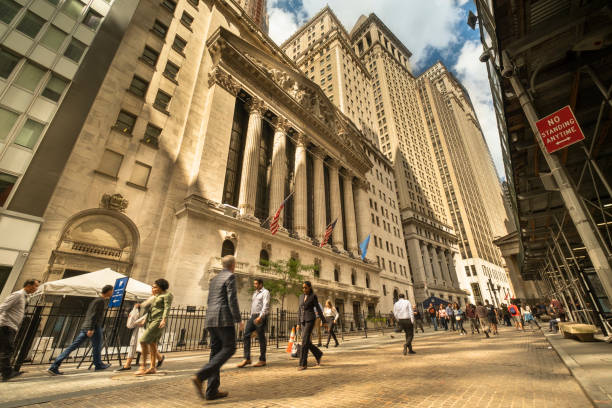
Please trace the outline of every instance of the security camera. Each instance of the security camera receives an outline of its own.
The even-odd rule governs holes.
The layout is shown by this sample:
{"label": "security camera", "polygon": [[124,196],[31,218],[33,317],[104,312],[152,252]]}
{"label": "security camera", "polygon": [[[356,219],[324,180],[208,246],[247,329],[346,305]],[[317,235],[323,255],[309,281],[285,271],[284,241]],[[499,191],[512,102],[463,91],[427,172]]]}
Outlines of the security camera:
{"label": "security camera", "polygon": [[487,62],[490,58],[491,57],[489,51],[487,50],[481,54],[479,58],[480,62],[484,62],[483,63]]}
{"label": "security camera", "polygon": [[502,54],[502,63],[503,67],[501,69],[501,73],[502,77],[507,78],[508,78],[512,77],[514,72],[513,69],[513,65],[507,52],[508,51],[503,51]]}
{"label": "security camera", "polygon": [[512,77],[514,72],[513,71],[512,66],[507,65],[502,68],[501,73],[502,77],[507,78],[508,78]]}

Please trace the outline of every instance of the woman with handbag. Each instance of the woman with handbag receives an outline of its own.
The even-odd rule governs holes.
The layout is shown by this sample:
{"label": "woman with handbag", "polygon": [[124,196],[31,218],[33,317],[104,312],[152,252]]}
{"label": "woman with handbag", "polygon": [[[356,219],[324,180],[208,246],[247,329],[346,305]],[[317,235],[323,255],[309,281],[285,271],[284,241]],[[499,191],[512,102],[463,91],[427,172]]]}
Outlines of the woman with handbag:
{"label": "woman with handbag", "polygon": [[129,313],[126,325],[127,328],[132,329],[132,332],[129,346],[124,366],[114,371],[118,372],[131,370],[131,366],[134,356],[141,353],[138,341],[139,338],[142,334],[145,321],[147,317],[146,313],[140,314],[140,311],[138,307],[134,306],[131,312]]}
{"label": "woman with handbag", "polygon": [[465,314],[464,313],[456,302],[453,306],[454,308],[454,312],[455,318],[457,325],[458,330],[460,331],[460,335],[466,335],[467,333],[463,326]]}
{"label": "woman with handbag", "polygon": [[299,301],[298,318],[298,323],[297,330],[303,327],[302,336],[301,355],[298,370],[305,370],[307,367],[308,352],[310,351],[315,357],[317,366],[320,365],[321,359],[323,354],[319,348],[312,344],[311,337],[316,319],[316,314],[323,315],[317,296],[313,292],[311,282],[305,281],[302,286],[303,293],[300,297]]}
{"label": "woman with handbag", "polygon": [[339,319],[339,314],[335,307],[332,305],[331,300],[328,299],[325,304],[323,311],[328,328],[329,333],[326,345],[326,348],[328,348],[332,336],[335,342],[335,347],[340,346],[338,341],[334,330],[337,323],[338,317]]}

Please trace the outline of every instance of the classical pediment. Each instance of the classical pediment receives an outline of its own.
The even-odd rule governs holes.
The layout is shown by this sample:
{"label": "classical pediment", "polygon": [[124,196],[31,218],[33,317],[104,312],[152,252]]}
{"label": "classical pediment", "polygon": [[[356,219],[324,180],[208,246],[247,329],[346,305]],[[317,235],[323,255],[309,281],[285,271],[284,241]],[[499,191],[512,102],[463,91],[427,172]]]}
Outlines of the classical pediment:
{"label": "classical pediment", "polygon": [[224,28],[220,28],[208,41],[207,45],[213,57],[214,64],[230,65],[233,60],[246,59],[258,72],[274,83],[279,90],[309,114],[323,131],[333,135],[333,139],[339,144],[355,159],[359,162],[359,170],[365,173],[372,167],[360,144],[354,142],[364,137],[361,133],[352,123],[326,96],[319,86],[306,77],[297,67],[288,64],[277,56],[263,50],[247,42]]}

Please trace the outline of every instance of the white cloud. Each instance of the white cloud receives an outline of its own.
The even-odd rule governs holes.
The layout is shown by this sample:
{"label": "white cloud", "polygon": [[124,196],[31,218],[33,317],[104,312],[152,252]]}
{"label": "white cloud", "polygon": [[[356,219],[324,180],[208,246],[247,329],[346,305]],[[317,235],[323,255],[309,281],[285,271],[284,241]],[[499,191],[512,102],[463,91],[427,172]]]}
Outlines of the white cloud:
{"label": "white cloud", "polygon": [[456,64],[453,68],[462,84],[467,88],[494,162],[498,175],[505,179],[504,168],[496,119],[491,96],[486,65],[478,60],[482,52],[482,47],[479,41],[468,41],[463,46],[459,52],[459,57]]}
{"label": "white cloud", "polygon": [[292,35],[299,27],[296,15],[279,8],[273,7],[268,7],[269,21],[269,36],[279,45],[286,39]]}

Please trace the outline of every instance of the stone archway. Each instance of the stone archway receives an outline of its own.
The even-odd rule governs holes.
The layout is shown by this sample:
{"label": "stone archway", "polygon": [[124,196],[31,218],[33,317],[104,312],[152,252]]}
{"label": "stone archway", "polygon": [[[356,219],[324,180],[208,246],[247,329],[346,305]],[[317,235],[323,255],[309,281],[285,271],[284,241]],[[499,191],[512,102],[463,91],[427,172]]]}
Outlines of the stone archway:
{"label": "stone archway", "polygon": [[109,268],[130,277],[134,264],[134,260],[139,244],[140,238],[138,230],[133,221],[119,210],[104,208],[97,208],[85,210],[74,215],[66,221],[56,248],[52,252],[49,262],[49,275],[48,280],[60,279],[66,275],[72,276],[105,268]]}

